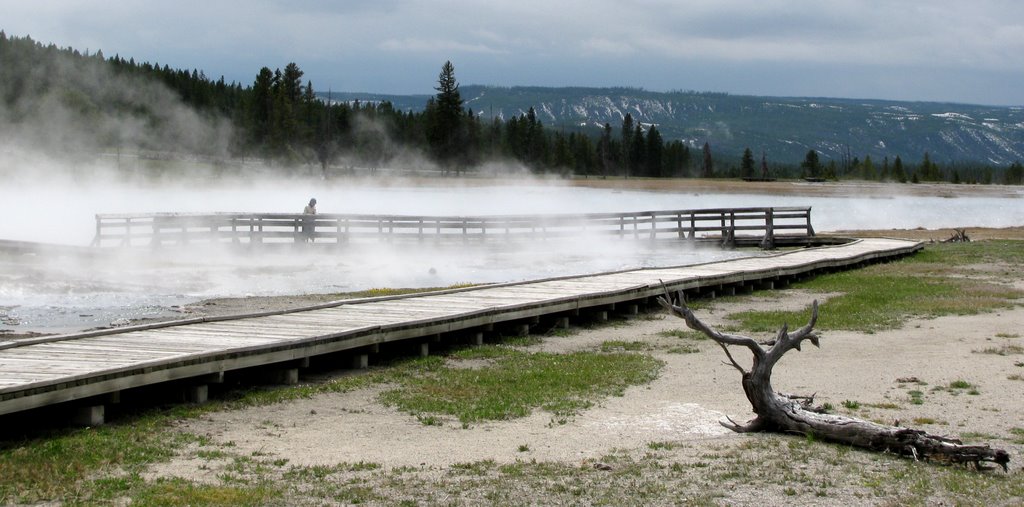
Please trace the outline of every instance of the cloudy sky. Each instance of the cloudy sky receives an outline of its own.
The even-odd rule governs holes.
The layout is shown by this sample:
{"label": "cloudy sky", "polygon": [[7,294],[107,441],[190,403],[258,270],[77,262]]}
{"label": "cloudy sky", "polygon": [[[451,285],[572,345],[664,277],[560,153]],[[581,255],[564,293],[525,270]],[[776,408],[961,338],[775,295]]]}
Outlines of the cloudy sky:
{"label": "cloudy sky", "polygon": [[212,76],[251,85],[260,67],[281,68],[296,61],[317,90],[432,93],[441,64],[451,59],[461,84],[564,86],[631,86],[654,90],[691,90],[779,96],[815,96],[961,102],[1000,105],[1024,105],[1024,2],[1017,0],[513,0],[416,0],[276,1],[178,0],[171,2],[88,0],[0,0],[0,28],[9,35],[30,36],[39,41],[184,68],[197,68]]}

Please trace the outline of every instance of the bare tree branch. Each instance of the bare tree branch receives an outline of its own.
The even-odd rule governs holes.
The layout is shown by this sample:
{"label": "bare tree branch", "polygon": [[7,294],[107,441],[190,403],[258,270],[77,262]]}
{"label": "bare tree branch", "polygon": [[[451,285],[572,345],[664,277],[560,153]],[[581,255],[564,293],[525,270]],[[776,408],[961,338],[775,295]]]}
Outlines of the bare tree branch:
{"label": "bare tree branch", "polygon": [[[728,417],[719,424],[739,433],[765,431],[814,435],[822,439],[874,450],[892,452],[922,460],[932,460],[946,463],[973,464],[979,471],[983,462],[995,463],[1008,471],[1009,454],[1003,449],[993,449],[986,445],[964,445],[958,440],[913,429],[879,424],[855,418],[824,413],[823,409],[812,407],[814,396],[809,397],[777,393],[771,386],[772,368],[785,353],[793,349],[800,350],[801,343],[805,340],[820,348],[819,338],[813,330],[818,318],[818,303],[813,301],[809,323],[791,333],[784,324],[774,340],[770,341],[767,350],[752,338],[718,332],[700,321],[686,305],[681,292],[675,305],[666,287],[666,295],[657,301],[672,314],[685,320],[687,326],[703,333],[716,342],[725,352],[732,366],[742,373],[741,384],[756,417],[742,426]],[[729,351],[729,345],[747,347],[754,357],[752,368],[749,372],[742,368]]]}

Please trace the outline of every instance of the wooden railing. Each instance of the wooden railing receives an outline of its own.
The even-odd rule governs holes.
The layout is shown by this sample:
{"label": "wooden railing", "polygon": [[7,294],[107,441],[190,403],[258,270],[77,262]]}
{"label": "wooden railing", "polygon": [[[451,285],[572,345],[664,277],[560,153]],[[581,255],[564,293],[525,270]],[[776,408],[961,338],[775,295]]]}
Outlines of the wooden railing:
{"label": "wooden railing", "polygon": [[772,247],[779,238],[808,238],[814,236],[809,207],[711,209],[548,215],[424,216],[345,214],[201,213],[97,214],[93,246],[157,246],[199,243],[235,243],[253,245],[287,243],[341,244],[351,242],[417,240],[451,240],[472,241],[571,237],[589,234],[648,239],[671,238],[677,239],[734,241],[756,239],[766,247]]}

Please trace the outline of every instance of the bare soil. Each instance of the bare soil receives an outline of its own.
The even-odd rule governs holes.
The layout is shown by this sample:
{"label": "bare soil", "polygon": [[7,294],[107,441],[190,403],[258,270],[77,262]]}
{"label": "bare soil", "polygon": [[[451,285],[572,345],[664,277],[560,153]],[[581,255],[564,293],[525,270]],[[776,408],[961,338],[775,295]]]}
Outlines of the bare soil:
{"label": "bare soil", "polygon": [[[539,410],[526,418],[465,426],[448,419],[440,425],[424,425],[413,416],[385,406],[377,400],[378,388],[219,413],[184,423],[178,430],[203,436],[236,454],[286,462],[291,466],[330,466],[342,463],[375,463],[383,470],[410,473],[428,483],[468,463],[514,464],[529,461],[579,467],[603,466],[609,455],[650,456],[652,443],[672,443],[660,453],[664,463],[702,463],[710,456],[736,454],[746,460],[775,459],[758,455],[781,445],[768,436],[734,434],[718,424],[726,416],[741,422],[752,416],[736,371],[724,362],[724,354],[714,342],[666,336],[664,332],[686,328],[681,321],[655,311],[615,325],[579,330],[569,336],[547,337],[531,348],[555,353],[597,349],[606,341],[642,341],[651,345],[648,352],[666,364],[655,382],[627,390],[624,396],[608,399],[562,424],[554,423],[551,415]],[[984,352],[1002,346],[1024,346],[1024,306],[996,313],[912,320],[900,329],[874,333],[824,332],[821,346],[789,354],[779,365],[773,380],[778,391],[817,395],[817,401],[831,404],[838,411],[888,424],[899,424],[988,443],[1008,450],[1013,457],[1014,474],[1022,474],[1019,462],[1024,446],[1013,442],[1011,428],[1024,426],[1024,404],[1021,357]],[[816,295],[799,290],[782,290],[763,296],[717,300],[698,314],[713,326],[729,325],[728,314],[744,310],[803,309]],[[753,477],[738,483],[708,487],[726,504],[818,504],[814,495],[789,498],[790,490],[768,486]],[[231,463],[200,458],[200,448],[192,445],[172,461],[152,467],[149,478],[174,476],[213,484]],[[842,496],[847,504],[876,504],[856,474],[883,473],[885,468],[867,453],[845,457],[852,479],[833,479],[829,497]],[[834,469],[812,460],[797,467],[812,475],[837,473]],[[947,389],[951,382],[964,380],[976,387],[973,391]],[[672,349],[684,343],[698,348],[696,353],[672,353]],[[718,460],[707,473],[729,467],[728,460]],[[733,352],[741,363],[750,363],[741,349]],[[922,392],[920,405],[913,402],[915,390]]]}

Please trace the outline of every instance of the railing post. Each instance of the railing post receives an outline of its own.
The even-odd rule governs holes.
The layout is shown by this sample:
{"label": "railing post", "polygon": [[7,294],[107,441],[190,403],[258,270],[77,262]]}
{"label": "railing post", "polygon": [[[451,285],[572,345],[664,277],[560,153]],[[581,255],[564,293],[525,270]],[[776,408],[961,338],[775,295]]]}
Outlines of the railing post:
{"label": "railing post", "polygon": [[695,240],[696,228],[695,224],[696,220],[695,213],[691,211],[689,215],[690,219],[690,223],[689,240]]}
{"label": "railing post", "polygon": [[811,224],[811,207],[808,207],[806,213],[806,228],[808,236],[813,237],[815,233]]}
{"label": "railing post", "polygon": [[650,213],[651,221],[651,226],[650,239],[652,240],[656,239],[656,228],[657,224],[656,215],[654,212]]}
{"label": "railing post", "polygon": [[775,248],[774,239],[774,225],[773,223],[774,219],[773,208],[768,208],[765,212],[765,235],[760,245],[761,248],[765,250],[770,250]]}
{"label": "railing post", "polygon": [[122,246],[131,246],[131,217],[125,219],[125,233],[122,239]]}
{"label": "railing post", "polygon": [[97,247],[101,246],[101,236],[102,226],[101,224],[102,220],[99,214],[95,214],[95,235],[91,244],[93,247]]}

